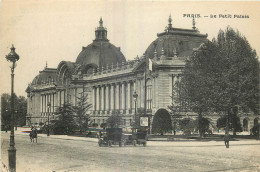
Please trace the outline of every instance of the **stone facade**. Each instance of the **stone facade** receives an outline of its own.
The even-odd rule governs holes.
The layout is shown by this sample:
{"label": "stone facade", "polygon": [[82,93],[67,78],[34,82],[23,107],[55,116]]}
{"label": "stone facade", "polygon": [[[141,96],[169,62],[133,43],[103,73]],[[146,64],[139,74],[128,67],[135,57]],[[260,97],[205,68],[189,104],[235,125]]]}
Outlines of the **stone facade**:
{"label": "stone facade", "polygon": [[[65,101],[69,101],[73,105],[77,105],[77,98],[82,94],[87,94],[88,98],[88,103],[93,105],[88,113],[91,114],[91,122],[96,123],[100,126],[101,123],[105,123],[109,116],[115,113],[122,115],[123,123],[123,127],[129,127],[134,118],[135,108],[135,104],[133,96],[135,91],[138,95],[136,103],[136,108],[145,108],[145,77],[147,78],[146,83],[146,108],[151,120],[158,109],[163,108],[168,110],[168,106],[172,103],[172,93],[173,87],[177,81],[181,79],[181,75],[185,64],[185,60],[191,56],[193,52],[207,40],[207,34],[200,34],[197,28],[193,25],[192,29],[187,29],[173,28],[171,22],[171,18],[169,18],[169,23],[164,32],[157,34],[158,38],[150,44],[142,57],[138,57],[133,60],[126,60],[120,49],[111,44],[107,38],[107,32],[103,25],[102,19],[100,20],[99,25],[95,32],[96,39],[89,45],[83,48],[75,62],[61,61],[56,70],[47,67],[37,75],[28,87],[26,91],[28,94],[27,124],[46,123],[49,116],[50,120],[55,119],[55,112],[57,108],[62,106]],[[248,124],[247,128],[251,128],[256,117],[249,115],[246,119]],[[196,118],[198,116],[193,113],[185,113],[184,117]],[[214,125],[219,117],[216,115],[213,120]],[[244,114],[241,118],[243,125]],[[148,66],[151,66],[149,71],[147,70]],[[145,70],[147,76],[144,76]]]}

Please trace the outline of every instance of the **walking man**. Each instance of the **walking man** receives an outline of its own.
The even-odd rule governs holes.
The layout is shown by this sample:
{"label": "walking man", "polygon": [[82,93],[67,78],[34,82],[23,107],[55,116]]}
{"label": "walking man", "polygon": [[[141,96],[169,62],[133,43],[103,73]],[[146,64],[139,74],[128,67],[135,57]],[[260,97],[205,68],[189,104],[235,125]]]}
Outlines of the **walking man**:
{"label": "walking man", "polygon": [[230,148],[229,147],[230,136],[228,132],[226,132],[224,138],[224,140],[226,148]]}

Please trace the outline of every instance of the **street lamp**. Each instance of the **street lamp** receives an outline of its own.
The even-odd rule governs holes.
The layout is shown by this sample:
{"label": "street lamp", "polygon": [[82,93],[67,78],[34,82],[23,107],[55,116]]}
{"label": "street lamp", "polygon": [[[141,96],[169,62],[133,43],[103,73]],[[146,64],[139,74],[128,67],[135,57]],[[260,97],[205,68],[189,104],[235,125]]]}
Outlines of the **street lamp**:
{"label": "street lamp", "polygon": [[50,116],[49,112],[50,114],[51,103],[50,102],[47,104],[48,108],[48,123],[47,132],[47,136],[50,136],[49,125],[49,114]]}
{"label": "street lamp", "polygon": [[[7,121],[9,120],[5,121],[5,128],[6,134],[9,128],[9,123]],[[8,114],[8,109],[6,107],[5,111],[6,113],[6,117],[8,115],[7,112]]]}
{"label": "street lamp", "polygon": [[17,132],[17,122],[18,110],[15,110],[15,129]]}
{"label": "street lamp", "polygon": [[135,125],[137,121],[136,120],[136,112],[137,114],[136,110],[136,106],[138,94],[137,95],[136,90],[133,95],[134,100],[135,104],[135,110],[134,121]]}
{"label": "street lamp", "polygon": [[11,67],[10,65],[11,71],[11,125],[10,142],[10,146],[8,150],[8,152],[9,168],[10,172],[15,172],[16,170],[16,149],[14,145],[15,145],[14,136],[14,92],[14,74],[15,64],[19,59],[19,55],[15,52],[15,48],[12,44],[11,51],[7,56],[6,54],[6,60],[11,62]]}

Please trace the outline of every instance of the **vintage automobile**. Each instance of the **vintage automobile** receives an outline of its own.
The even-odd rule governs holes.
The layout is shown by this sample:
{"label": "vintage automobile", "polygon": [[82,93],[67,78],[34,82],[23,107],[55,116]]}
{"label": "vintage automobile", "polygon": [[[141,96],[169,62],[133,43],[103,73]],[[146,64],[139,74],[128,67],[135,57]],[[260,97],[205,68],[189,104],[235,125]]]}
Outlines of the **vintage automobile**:
{"label": "vintage automobile", "polygon": [[118,144],[121,148],[122,144],[122,128],[106,128],[104,132],[100,131],[99,133],[99,137],[98,144],[101,148],[102,145],[111,147],[112,145],[116,145]]}
{"label": "vintage automobile", "polygon": [[134,130],[131,134],[129,133],[123,134],[122,138],[122,142],[124,146],[129,145],[131,145],[136,146],[137,144],[140,145],[146,146],[147,144],[147,131],[145,131],[137,130],[135,133]]}

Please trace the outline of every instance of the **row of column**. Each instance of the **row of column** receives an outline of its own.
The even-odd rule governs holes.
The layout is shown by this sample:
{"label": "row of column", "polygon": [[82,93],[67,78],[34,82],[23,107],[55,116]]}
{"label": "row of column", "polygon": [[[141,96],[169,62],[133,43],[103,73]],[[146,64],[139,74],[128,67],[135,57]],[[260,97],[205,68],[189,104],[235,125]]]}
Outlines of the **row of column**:
{"label": "row of column", "polygon": [[50,103],[50,107],[49,112],[53,112],[55,111],[55,95],[56,97],[55,93],[47,93],[49,94],[45,94],[41,95],[41,113],[43,113],[48,112],[48,103]]}
{"label": "row of column", "polygon": [[104,85],[98,86],[93,87],[92,91],[93,109],[94,111],[105,110],[122,110],[135,108],[133,106],[133,100],[132,96],[134,91],[135,91],[135,82],[123,82],[121,83],[117,83]]}

